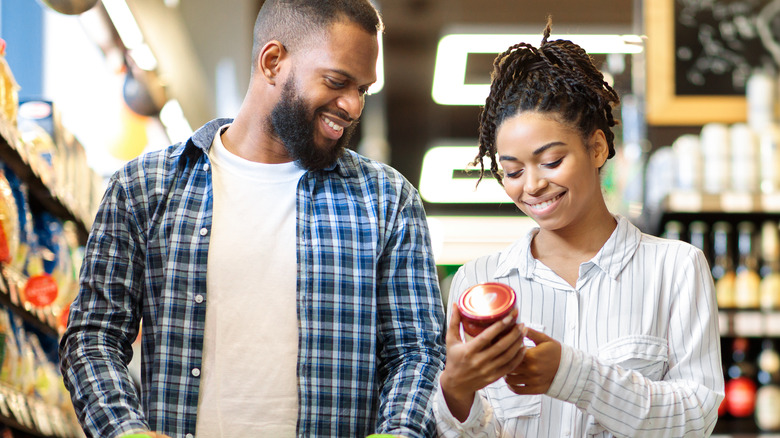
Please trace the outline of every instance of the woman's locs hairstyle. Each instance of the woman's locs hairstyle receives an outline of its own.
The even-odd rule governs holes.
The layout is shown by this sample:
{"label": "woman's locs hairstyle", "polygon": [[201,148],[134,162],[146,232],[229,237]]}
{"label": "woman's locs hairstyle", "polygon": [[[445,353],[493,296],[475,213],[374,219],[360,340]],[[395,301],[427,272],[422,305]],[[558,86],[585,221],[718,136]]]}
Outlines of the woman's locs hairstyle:
{"label": "woman's locs hairstyle", "polygon": [[494,59],[490,92],[479,118],[479,151],[472,165],[481,167],[478,185],[485,173],[483,157],[491,157],[490,172],[502,184],[502,178],[499,172],[495,140],[498,127],[506,119],[523,112],[530,111],[549,114],[559,121],[577,130],[585,141],[599,128],[604,132],[609,148],[608,158],[614,157],[614,134],[611,129],[617,123],[611,109],[619,104],[619,97],[612,87],[604,81],[603,75],[594,64],[592,59],[579,45],[567,40],[548,41],[552,26],[552,20],[549,16],[540,46],[536,48],[528,43],[516,43]]}

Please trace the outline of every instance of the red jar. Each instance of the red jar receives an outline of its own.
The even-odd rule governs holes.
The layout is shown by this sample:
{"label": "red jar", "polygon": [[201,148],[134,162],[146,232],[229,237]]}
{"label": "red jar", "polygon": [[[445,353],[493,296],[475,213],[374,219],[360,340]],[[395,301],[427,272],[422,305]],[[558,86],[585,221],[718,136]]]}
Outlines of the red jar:
{"label": "red jar", "polygon": [[464,331],[469,337],[475,337],[495,322],[500,321],[510,314],[515,307],[516,295],[513,289],[506,284],[489,282],[475,285],[464,292],[460,297],[457,304],[461,315],[461,319]]}

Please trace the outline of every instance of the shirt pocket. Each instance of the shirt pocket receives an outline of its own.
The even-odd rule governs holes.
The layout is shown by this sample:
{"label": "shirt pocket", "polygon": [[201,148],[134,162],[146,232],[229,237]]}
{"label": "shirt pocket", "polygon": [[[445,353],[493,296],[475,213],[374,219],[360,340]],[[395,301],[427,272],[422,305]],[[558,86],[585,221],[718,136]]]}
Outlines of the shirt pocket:
{"label": "shirt pocket", "polygon": [[631,335],[622,337],[608,343],[600,348],[598,354],[599,360],[608,365],[616,365],[626,369],[637,371],[650,380],[660,381],[668,370],[668,345],[665,339],[647,335]]}
{"label": "shirt pocket", "polygon": [[[541,414],[542,404],[542,395],[518,395],[511,391],[503,378],[495,382],[485,388],[486,395],[498,419],[504,421],[511,419],[526,418],[528,419],[539,418]],[[526,326],[533,329],[541,332],[545,332],[545,326],[533,323],[525,323]],[[535,344],[525,337],[524,341],[527,347],[533,347]]]}

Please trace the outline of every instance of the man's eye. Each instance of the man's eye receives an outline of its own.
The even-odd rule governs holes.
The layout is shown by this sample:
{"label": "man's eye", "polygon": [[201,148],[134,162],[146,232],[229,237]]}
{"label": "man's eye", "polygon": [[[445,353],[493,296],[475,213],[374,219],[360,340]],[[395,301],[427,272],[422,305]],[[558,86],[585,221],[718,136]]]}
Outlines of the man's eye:
{"label": "man's eye", "polygon": [[328,79],[328,82],[335,88],[342,88],[346,85],[345,84],[344,82],[340,82],[333,79]]}

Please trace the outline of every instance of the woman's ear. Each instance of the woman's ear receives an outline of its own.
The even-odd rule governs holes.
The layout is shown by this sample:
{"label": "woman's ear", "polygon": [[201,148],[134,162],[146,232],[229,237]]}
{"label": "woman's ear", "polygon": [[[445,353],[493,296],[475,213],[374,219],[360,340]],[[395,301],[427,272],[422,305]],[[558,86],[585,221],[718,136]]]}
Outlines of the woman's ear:
{"label": "woman's ear", "polygon": [[609,147],[604,133],[601,129],[597,129],[591,136],[589,143],[591,156],[594,167],[601,168],[605,163],[609,155]]}
{"label": "woman's ear", "polygon": [[263,47],[258,58],[258,64],[256,70],[268,84],[274,85],[280,72],[282,62],[288,55],[284,46],[278,41],[272,40]]}

